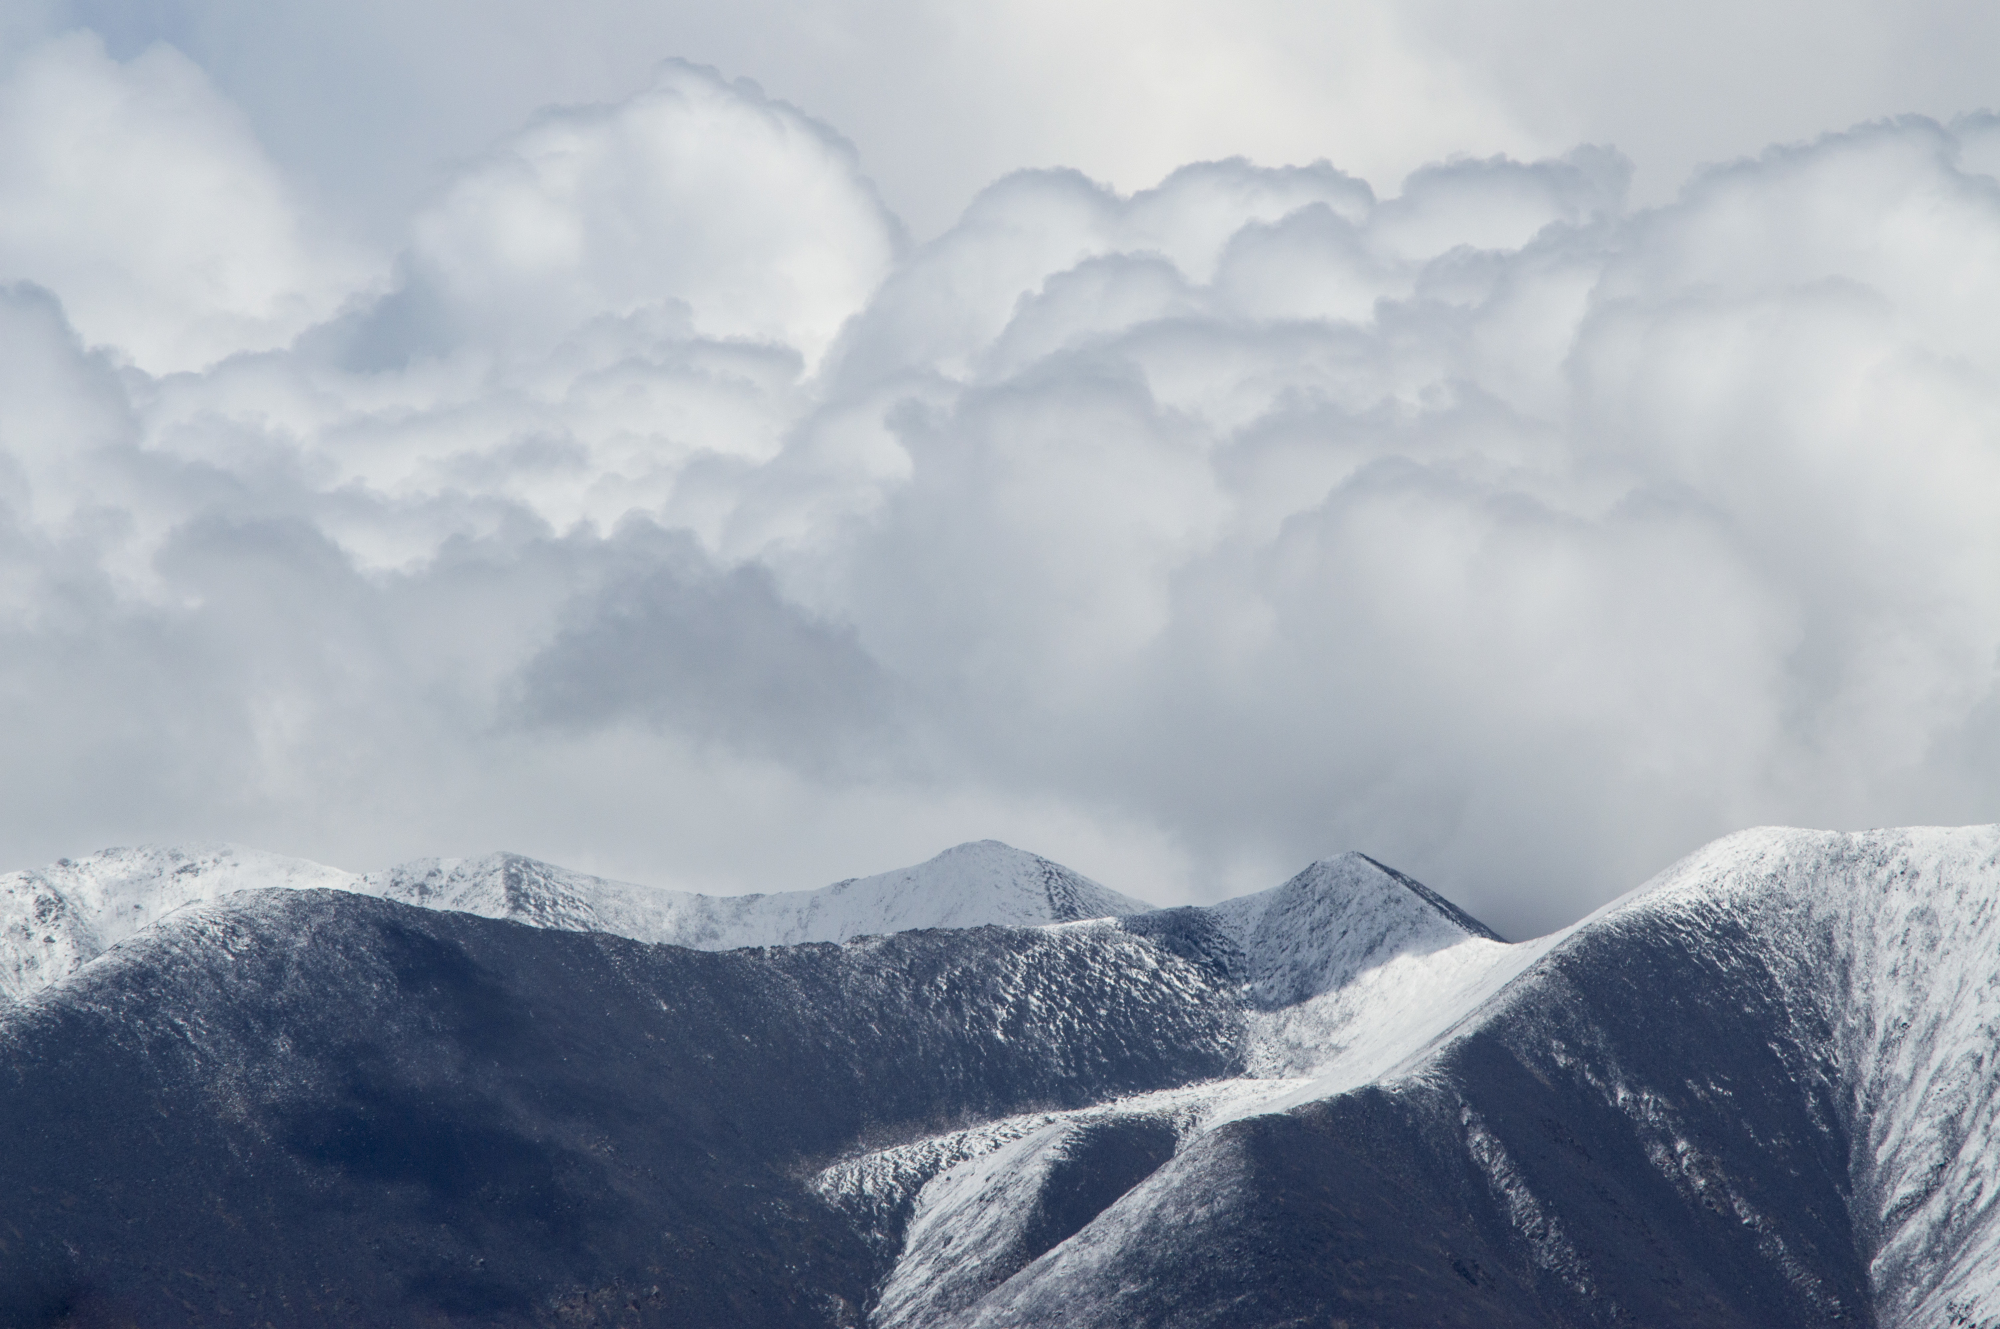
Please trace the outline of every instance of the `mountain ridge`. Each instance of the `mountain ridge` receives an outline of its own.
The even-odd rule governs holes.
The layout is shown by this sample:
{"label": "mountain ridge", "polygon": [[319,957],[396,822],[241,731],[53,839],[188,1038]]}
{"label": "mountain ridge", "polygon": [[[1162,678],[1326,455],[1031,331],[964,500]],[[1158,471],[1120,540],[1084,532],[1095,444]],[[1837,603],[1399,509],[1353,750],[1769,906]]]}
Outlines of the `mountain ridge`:
{"label": "mountain ridge", "polygon": [[[425,908],[334,890],[249,890],[175,913],[0,1015],[0,1134],[47,1144],[0,1160],[0,1217],[30,1241],[41,1283],[82,1306],[115,1283],[122,1316],[151,1270],[194,1269],[216,1296],[265,1272],[297,1290],[318,1279],[388,1317],[458,1323],[794,1324],[882,1329],[1346,1324],[1408,1329],[1438,1325],[2000,1327],[2000,826],[1841,833],[1764,827],[1717,840],[1561,932],[1509,944],[1363,854],[1322,859],[1278,887],[1219,905],[1011,926],[944,927],[715,953]],[[270,1240],[310,1221],[342,1258],[306,1269],[285,1245],[207,1256],[162,1232],[203,1229],[215,1204]],[[494,1149],[503,1190],[475,1204],[479,1167],[459,1164],[431,1202],[403,1178],[417,1157],[481,1158]],[[615,1156],[646,1160],[603,1194],[569,1184]],[[362,1228],[307,1214],[336,1191]],[[365,1255],[384,1232],[409,1233],[404,1256]],[[424,1150],[385,1125],[414,1111]],[[194,1324],[193,1312],[159,1310],[140,1323]],[[204,1167],[237,1180],[203,1192]]]}
{"label": "mountain ridge", "polygon": [[1023,926],[1151,910],[1152,905],[1115,892],[1045,858],[990,840],[956,846],[919,865],[837,882],[813,891],[710,896],[600,878],[504,851],[473,859],[421,859],[365,875],[228,844],[114,849],[0,877],[0,998],[18,999],[71,971],[182,905],[257,886],[323,887],[573,931],[608,932],[638,940],[710,949],[844,940],[868,932],[995,923]]}
{"label": "mountain ridge", "polygon": [[199,903],[0,1015],[0,1139],[46,1141],[46,1148],[0,1150],[0,1211],[8,1244],[0,1263],[0,1323],[209,1323],[218,1315],[312,1325],[464,1317],[467,1323],[545,1323],[542,1296],[609,1321],[639,1305],[657,1322],[812,1324],[863,1297],[874,1264],[855,1239],[828,1225],[796,1166],[881,1131],[906,1134],[1040,1104],[1064,1107],[1234,1071],[1234,1014],[1204,973],[1129,936],[1036,929],[922,930],[849,942],[712,952],[432,910],[342,891],[261,889]]}
{"label": "mountain ridge", "polygon": [[[1323,1078],[1216,1125],[1098,1216],[1076,1239],[1038,1259],[949,1326],[1151,1323],[1172,1300],[1177,1325],[1277,1324],[1345,1317],[1372,1325],[1488,1324],[1879,1325],[1896,1329],[2000,1325],[2000,1213],[1992,1205],[2000,1159],[2000,1084],[1989,1034],[2000,1014],[2000,827],[1845,834],[1762,828],[1716,841],[1574,926],[1531,944],[1533,960],[1401,1063],[1357,1085]],[[1225,1269],[1216,1250],[1260,1252]]]}

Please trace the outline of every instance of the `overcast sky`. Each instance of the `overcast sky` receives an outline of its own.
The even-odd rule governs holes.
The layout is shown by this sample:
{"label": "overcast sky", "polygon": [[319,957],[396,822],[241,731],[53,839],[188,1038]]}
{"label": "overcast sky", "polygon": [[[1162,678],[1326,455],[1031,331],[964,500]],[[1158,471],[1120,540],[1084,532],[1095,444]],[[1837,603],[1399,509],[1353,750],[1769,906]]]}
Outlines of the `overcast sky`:
{"label": "overcast sky", "polygon": [[599,0],[0,3],[0,867],[119,843],[229,839],[361,870],[412,856],[514,849],[587,870],[701,890],[792,889],[912,862],[966,838],[1001,837],[1163,904],[1270,886],[1315,857],[1355,847],[1420,876],[1512,936],[1561,925],[1720,833],[1767,821],[1834,827],[1993,820],[2000,779],[2000,136],[1990,63],[2000,12],[1974,4],[1196,3],[1023,3],[974,11],[915,0],[765,0],[692,8]]}

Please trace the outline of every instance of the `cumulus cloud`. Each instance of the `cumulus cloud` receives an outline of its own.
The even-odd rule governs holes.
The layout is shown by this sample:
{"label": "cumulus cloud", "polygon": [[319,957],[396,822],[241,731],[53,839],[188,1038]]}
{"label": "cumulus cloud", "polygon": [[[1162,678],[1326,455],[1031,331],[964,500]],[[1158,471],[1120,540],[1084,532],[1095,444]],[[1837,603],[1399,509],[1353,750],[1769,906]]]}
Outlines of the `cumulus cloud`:
{"label": "cumulus cloud", "polygon": [[832,338],[888,271],[900,243],[900,229],[859,171],[853,148],[826,128],[748,84],[726,85],[714,72],[675,61],[660,68],[649,89],[614,107],[549,110],[458,179],[413,225],[411,286],[450,312],[446,346],[470,339],[520,344],[540,352],[588,322],[659,312],[683,321],[689,334],[784,345],[815,366]]}
{"label": "cumulus cloud", "polygon": [[[0,720],[14,738],[0,826],[22,862],[112,839],[226,834],[361,867],[397,855],[510,846],[581,864],[707,888],[799,886],[997,833],[1166,902],[1267,885],[1309,857],[1354,846],[1405,867],[1515,934],[1561,924],[1708,837],[1760,820],[1840,825],[1986,819],[2000,772],[2000,341],[1986,312],[2000,293],[2000,134],[1990,120],[1879,122],[1696,175],[1669,205],[1632,208],[1628,162],[1598,146],[1543,160],[1449,159],[1385,194],[1330,165],[1194,164],[1132,195],[1061,170],[1003,177],[938,238],[911,248],[837,134],[749,85],[676,63],[625,103],[547,112],[463,170],[410,224],[391,290],[232,332],[178,363],[146,338],[217,325],[206,293],[154,278],[115,233],[77,246],[127,277],[0,246],[0,602]],[[275,180],[246,137],[227,151],[208,112],[155,124],[159,157]],[[103,87],[154,77],[70,38],[22,67],[83,68]],[[312,256],[268,266],[267,294],[335,270]]]}
{"label": "cumulus cloud", "polygon": [[276,347],[330,314],[372,276],[363,258],[315,234],[234,107],[218,95],[200,70],[171,47],[156,46],[122,66],[109,58],[95,35],[77,31],[37,47],[0,81],[0,273],[60,289],[72,324],[90,342],[113,348],[150,373],[201,368],[233,352]]}

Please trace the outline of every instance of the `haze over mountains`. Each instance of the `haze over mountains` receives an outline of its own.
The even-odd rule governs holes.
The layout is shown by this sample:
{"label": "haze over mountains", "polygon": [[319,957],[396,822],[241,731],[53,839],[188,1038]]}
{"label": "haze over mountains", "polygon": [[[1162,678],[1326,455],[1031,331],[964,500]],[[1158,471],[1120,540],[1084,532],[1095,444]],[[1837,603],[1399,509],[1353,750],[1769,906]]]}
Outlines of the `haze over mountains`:
{"label": "haze over mountains", "polygon": [[365,877],[236,848],[111,851],[0,879],[0,1166],[0,1324],[359,1323],[975,1326],[1024,1325],[2000,1325],[2000,1067],[2000,828],[1843,834],[1761,829],[1718,841],[1592,917],[1548,937],[1510,944],[1422,885],[1358,853],[1321,861],[1274,889],[1211,907],[1158,910],[994,841],[957,847],[918,867],[793,894],[717,899],[610,882],[512,856],[422,862]]}

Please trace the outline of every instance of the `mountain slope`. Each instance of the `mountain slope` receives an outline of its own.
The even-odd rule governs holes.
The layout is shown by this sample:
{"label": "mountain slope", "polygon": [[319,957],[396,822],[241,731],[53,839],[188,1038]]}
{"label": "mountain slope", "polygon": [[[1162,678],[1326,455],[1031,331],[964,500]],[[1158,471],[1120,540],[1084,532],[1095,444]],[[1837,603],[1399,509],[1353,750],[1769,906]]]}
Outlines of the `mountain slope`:
{"label": "mountain slope", "polygon": [[1278,887],[1213,906],[1208,911],[1245,953],[1251,999],[1266,1009],[1289,1006],[1350,983],[1362,972],[1398,954],[1435,952],[1473,937],[1499,943],[1498,936],[1427,889],[1358,852],[1320,861]]}
{"label": "mountain slope", "polygon": [[852,1324],[882,1262],[804,1183],[818,1163],[868,1141],[1044,1106],[1063,1108],[1236,1072],[1241,1023],[1231,999],[1206,970],[1143,938],[1108,929],[923,931],[848,943],[714,954],[420,909],[343,892],[260,890],[190,907],[0,1016],[0,1285],[0,1324],[406,1323]]}
{"label": "mountain slope", "polygon": [[[18,1322],[189,1324],[227,1314],[282,1323],[753,1324],[933,1329],[1009,1326],[1821,1326],[2000,1327],[2000,827],[1842,834],[1764,829],[1718,841],[1572,929],[1509,945],[1418,884],[1357,854],[1319,862],[1275,890],[1216,906],[710,954],[573,930],[614,922],[615,896],[519,860],[443,868],[434,898],[555,923],[542,929],[326,891],[250,891],[173,914],[0,1016],[0,1138],[34,1145],[1,1153],[0,1304]],[[769,898],[729,926],[881,926],[938,907],[906,880]],[[994,872],[944,896],[1080,914],[1003,847],[971,846]]]}
{"label": "mountain slope", "polygon": [[2000,1322],[2000,1148],[1994,1030],[2000,1027],[2000,832],[1983,828],[1856,835],[1761,830],[1719,842],[1560,938],[1441,1042],[1370,1085],[1308,1087],[1289,1108],[1219,1123],[1084,1228],[948,1323],[970,1325],[1272,1324],[1471,1325],[1987,1325]]}
{"label": "mountain slope", "polygon": [[1204,911],[1243,955],[1241,973],[1252,1026],[1251,1070],[1260,1076],[1344,1075],[1354,1084],[1377,1074],[1433,1036],[1540,953],[1536,946],[1510,947],[1488,929],[1421,884],[1356,852],[1317,862],[1279,887],[1219,904]]}

